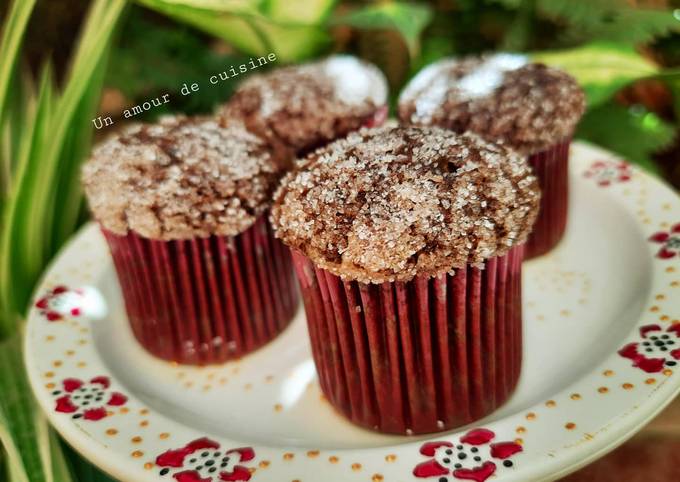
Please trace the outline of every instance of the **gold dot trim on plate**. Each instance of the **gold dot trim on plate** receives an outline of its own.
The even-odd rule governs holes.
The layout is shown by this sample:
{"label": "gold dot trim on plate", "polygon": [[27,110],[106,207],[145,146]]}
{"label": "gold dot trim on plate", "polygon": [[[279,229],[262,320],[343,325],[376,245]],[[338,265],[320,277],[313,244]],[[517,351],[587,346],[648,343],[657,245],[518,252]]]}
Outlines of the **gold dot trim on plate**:
{"label": "gold dot trim on plate", "polygon": [[385,461],[389,463],[393,462],[397,460],[397,455],[395,454],[389,454],[385,456]]}
{"label": "gold dot trim on plate", "polygon": [[354,471],[360,471],[362,469],[362,465],[359,463],[354,463],[351,465],[351,469]]}
{"label": "gold dot trim on plate", "polygon": [[623,383],[622,386],[623,389],[628,390],[632,390],[634,387],[634,385],[630,383]]}
{"label": "gold dot trim on plate", "polygon": [[160,433],[159,436],[160,439],[166,439],[170,437],[170,434],[166,432],[162,432],[164,433]]}
{"label": "gold dot trim on plate", "polygon": [[526,432],[526,428],[522,426],[518,426],[516,429],[516,433],[521,434],[525,433]]}
{"label": "gold dot trim on plate", "polygon": [[546,406],[550,408],[554,408],[556,406],[556,402],[553,400],[548,400],[545,404]]}
{"label": "gold dot trim on plate", "polygon": [[294,454],[289,452],[283,454],[283,459],[287,461],[289,461],[293,459],[294,458]]}
{"label": "gold dot trim on plate", "polygon": [[333,464],[335,464],[339,462],[339,458],[336,456],[329,456],[328,461]]}
{"label": "gold dot trim on plate", "polygon": [[154,464],[150,462],[148,462],[144,464],[144,468],[147,470],[149,470],[153,468],[154,466]]}
{"label": "gold dot trim on plate", "polygon": [[578,393],[574,393],[570,395],[570,398],[575,401],[580,400],[582,398],[580,394]]}
{"label": "gold dot trim on plate", "polygon": [[114,436],[118,434],[118,430],[114,428],[108,428],[105,433],[110,436]]}
{"label": "gold dot trim on plate", "polygon": [[384,478],[382,474],[379,474],[377,473],[372,476],[372,482],[379,482],[384,480]]}
{"label": "gold dot trim on plate", "polygon": [[605,394],[609,392],[609,389],[607,387],[601,386],[603,387],[599,387],[597,391],[601,394]]}
{"label": "gold dot trim on plate", "polygon": [[665,376],[669,376],[673,374],[673,371],[670,369],[666,369],[662,372]]}
{"label": "gold dot trim on plate", "polygon": [[605,370],[603,373],[604,376],[606,377],[610,377],[614,375],[616,373],[612,370]]}
{"label": "gold dot trim on plate", "polygon": [[534,412],[530,412],[526,414],[526,419],[530,421],[531,421],[535,420],[537,416],[536,415]]}
{"label": "gold dot trim on plate", "polygon": [[142,437],[138,436],[136,436],[131,439],[131,441],[132,443],[137,444],[142,442],[143,441]]}
{"label": "gold dot trim on plate", "polygon": [[260,468],[265,468],[269,467],[270,463],[271,462],[267,460],[263,460],[258,464]]}
{"label": "gold dot trim on plate", "polygon": [[565,428],[568,430],[574,430],[576,428],[576,424],[572,422],[569,422],[565,424]]}
{"label": "gold dot trim on plate", "polygon": [[139,458],[143,456],[144,454],[144,452],[138,450],[131,452],[131,456],[134,458]]}
{"label": "gold dot trim on plate", "polygon": [[319,456],[320,452],[319,450],[311,450],[307,451],[307,456],[310,458],[315,458]]}
{"label": "gold dot trim on plate", "polygon": [[656,383],[656,379],[654,378],[649,378],[645,380],[645,382],[646,384],[651,385]]}

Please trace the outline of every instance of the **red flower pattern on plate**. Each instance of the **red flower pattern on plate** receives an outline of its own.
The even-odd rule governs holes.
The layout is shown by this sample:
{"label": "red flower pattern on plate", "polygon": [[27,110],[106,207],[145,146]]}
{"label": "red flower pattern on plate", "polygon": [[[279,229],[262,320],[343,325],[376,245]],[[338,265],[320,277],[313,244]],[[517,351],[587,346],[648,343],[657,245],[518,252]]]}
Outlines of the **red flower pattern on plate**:
{"label": "red flower pattern on plate", "polygon": [[110,381],[108,377],[98,376],[87,382],[74,378],[67,378],[62,381],[62,389],[53,391],[52,395],[56,397],[55,406],[55,411],[62,413],[72,414],[72,418],[77,419],[81,418],[91,421],[99,421],[107,416],[107,407],[121,406],[127,403],[127,396],[115,391],[109,391]]}
{"label": "red flower pattern on plate", "polygon": [[585,177],[594,179],[599,186],[605,187],[615,183],[619,183],[628,181],[631,179],[633,172],[629,164],[622,161],[595,161],[584,174]]}
{"label": "red flower pattern on plate", "polygon": [[643,341],[639,342],[633,342],[626,345],[618,352],[622,357],[627,358],[633,361],[633,366],[639,368],[648,373],[656,373],[662,371],[665,366],[676,366],[680,357],[680,325],[673,325],[664,330],[658,325],[647,325],[640,328],[640,334]]}
{"label": "red flower pattern on plate", "polygon": [[252,477],[249,468],[239,464],[253,460],[255,456],[254,450],[250,447],[237,448],[224,451],[220,449],[219,443],[207,438],[199,438],[178,449],[171,449],[158,456],[155,461],[157,466],[162,467],[159,475],[164,476],[169,474],[178,482],[211,482],[215,481],[232,482],[246,482]]}
{"label": "red flower pattern on plate", "polygon": [[658,232],[652,235],[648,240],[661,245],[656,255],[659,259],[669,259],[677,256],[680,257],[680,223],[677,223],[671,228],[669,232]]}
{"label": "red flower pattern on plate", "polygon": [[419,478],[431,478],[438,477],[437,482],[446,482],[454,479],[484,482],[497,471],[497,462],[506,468],[512,467],[513,463],[510,458],[523,450],[521,445],[514,442],[499,442],[491,443],[496,436],[491,430],[481,428],[470,431],[459,439],[457,443],[447,441],[427,442],[421,446],[420,453],[431,458],[415,467],[412,474]]}
{"label": "red flower pattern on plate", "polygon": [[50,322],[62,320],[67,312],[70,316],[77,317],[83,313],[78,303],[78,299],[83,296],[82,290],[70,290],[65,286],[57,286],[51,290],[45,295],[36,301],[35,306],[39,309],[41,314]]}

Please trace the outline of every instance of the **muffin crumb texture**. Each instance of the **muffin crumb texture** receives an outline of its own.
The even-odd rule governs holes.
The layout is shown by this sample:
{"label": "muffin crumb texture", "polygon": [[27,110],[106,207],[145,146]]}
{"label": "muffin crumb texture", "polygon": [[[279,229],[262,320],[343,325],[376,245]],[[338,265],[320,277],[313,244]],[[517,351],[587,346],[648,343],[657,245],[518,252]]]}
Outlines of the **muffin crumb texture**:
{"label": "muffin crumb texture", "polygon": [[83,169],[83,182],[88,201],[95,218],[108,230],[118,235],[125,235],[129,229],[144,237],[162,240],[185,239],[214,235],[235,236],[250,227],[269,207],[272,193],[291,159],[285,152],[268,148],[267,143],[247,131],[242,125],[234,123],[224,126],[208,118],[193,119],[178,116],[165,118],[157,124],[134,126],[98,145]]}
{"label": "muffin crumb texture", "polygon": [[383,75],[377,67],[351,56],[335,55],[318,62],[276,69],[268,73],[252,75],[243,82],[219,114],[226,119],[240,119],[252,131],[271,140],[283,143],[297,152],[306,152],[359,128],[387,103],[387,84]]}
{"label": "muffin crumb texture", "polygon": [[410,280],[417,275],[433,276],[454,271],[469,264],[481,266],[485,259],[505,254],[511,247],[525,241],[537,214],[539,197],[537,182],[525,160],[507,147],[488,143],[472,133],[459,135],[440,128],[397,127],[389,125],[381,128],[360,130],[311,154],[287,175],[274,197],[272,219],[279,238],[311,259],[316,265],[346,279],[369,283]]}
{"label": "muffin crumb texture", "polygon": [[585,109],[585,96],[575,79],[565,72],[537,63],[529,63],[528,58],[521,55],[501,53],[479,57],[467,57],[459,59],[444,59],[430,65],[415,76],[402,92],[399,102],[399,116],[402,121],[418,125],[435,125],[459,132],[472,131],[490,140],[504,140],[513,148],[525,154],[535,153],[570,138]]}

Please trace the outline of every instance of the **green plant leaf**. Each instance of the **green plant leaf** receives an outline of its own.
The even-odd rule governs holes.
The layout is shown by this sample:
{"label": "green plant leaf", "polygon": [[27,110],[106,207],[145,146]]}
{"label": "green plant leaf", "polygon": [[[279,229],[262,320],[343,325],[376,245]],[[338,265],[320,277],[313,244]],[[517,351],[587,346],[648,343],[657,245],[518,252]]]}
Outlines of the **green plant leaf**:
{"label": "green plant leaf", "polygon": [[648,110],[641,106],[626,107],[614,102],[609,102],[588,111],[580,122],[576,133],[576,137],[602,146],[612,151],[652,172],[657,173],[658,169],[652,159],[652,155],[666,147],[672,142],[675,136],[675,131],[673,127]]}
{"label": "green plant leaf", "polygon": [[35,283],[45,265],[56,251],[57,245],[65,239],[65,234],[74,231],[77,213],[64,213],[64,206],[56,205],[57,200],[67,199],[70,209],[76,203],[72,201],[79,193],[57,193],[59,188],[79,177],[77,166],[82,159],[65,158],[70,155],[82,155],[84,147],[75,148],[75,142],[87,141],[92,127],[77,124],[83,117],[82,102],[88,100],[92,103],[92,89],[97,87],[95,75],[112,37],[113,31],[126,4],[125,0],[97,0],[91,5],[62,96],[54,99],[50,70],[45,68],[35,112],[31,122],[22,127],[21,152],[9,203],[4,206],[4,227],[0,244],[0,305],[3,315],[0,321],[0,335],[11,332],[13,323],[25,310]]}
{"label": "green plant leaf", "polygon": [[405,40],[412,58],[419,54],[420,36],[422,32],[432,19],[432,9],[425,4],[397,2],[390,2],[367,6],[349,13],[335,20],[334,23],[344,24],[363,29],[393,29],[398,31]]}
{"label": "green plant leaf", "polygon": [[[13,133],[7,123],[8,113],[17,114],[16,103],[8,110],[8,98],[13,86],[17,85],[17,71],[16,66],[20,48],[30,16],[35,5],[35,0],[17,0],[12,3],[4,22],[2,36],[0,40],[0,133],[3,145],[0,151],[0,197],[9,191],[10,179],[13,169],[14,157],[13,142],[16,137],[16,128]],[[21,94],[10,96],[21,100]]]}
{"label": "green plant leaf", "polygon": [[261,3],[261,12],[276,21],[284,24],[291,23],[298,23],[312,25],[317,25],[321,22],[326,20],[336,3],[336,0],[263,0]]}
{"label": "green plant leaf", "polygon": [[641,56],[631,49],[606,43],[595,43],[568,50],[540,52],[531,54],[532,60],[563,69],[575,77],[585,90],[589,106],[594,107],[608,100],[619,89],[635,80],[656,74],[658,70],[654,64]]}
{"label": "green plant leaf", "polygon": [[0,238],[0,306],[3,310],[0,314],[0,338],[12,333],[32,291],[33,281],[39,274],[42,268],[41,257],[33,255],[34,250],[42,245],[27,237],[26,227],[31,223],[25,221],[31,219],[32,196],[40,187],[40,163],[44,142],[48,135],[49,121],[53,107],[52,73],[48,63],[43,71],[37,98],[24,106],[25,111],[22,135],[17,145],[18,161],[15,186],[10,201],[5,207],[5,221]]}
{"label": "green plant leaf", "polygon": [[680,21],[674,17],[673,12],[668,9],[649,9],[630,6],[626,0],[537,0],[537,7],[544,15],[557,21],[566,21],[568,28],[566,33],[567,37],[574,41],[607,41],[630,46],[649,42],[655,37],[674,31],[680,31]]}
{"label": "green plant leaf", "polygon": [[8,456],[8,464],[12,482],[34,482],[58,480],[53,477],[49,461],[48,425],[35,403],[28,382],[25,377],[21,345],[22,338],[20,333],[17,333],[0,344],[0,404],[0,438]]}
{"label": "green plant leaf", "polygon": [[[313,5],[321,2],[322,8],[310,9],[310,12],[316,11],[318,18],[306,17],[303,22],[290,20],[288,10],[282,7],[274,7],[272,3],[261,4],[268,7],[270,13],[261,8],[235,9],[228,3],[220,7],[219,2],[199,3],[202,7],[193,6],[191,2],[180,0],[137,0],[138,3],[181,22],[185,23],[226,41],[244,53],[261,56],[274,52],[281,61],[301,60],[317,53],[327,45],[329,37],[325,29],[320,26],[327,12],[329,0],[316,0]],[[275,14],[282,20],[271,16]]]}

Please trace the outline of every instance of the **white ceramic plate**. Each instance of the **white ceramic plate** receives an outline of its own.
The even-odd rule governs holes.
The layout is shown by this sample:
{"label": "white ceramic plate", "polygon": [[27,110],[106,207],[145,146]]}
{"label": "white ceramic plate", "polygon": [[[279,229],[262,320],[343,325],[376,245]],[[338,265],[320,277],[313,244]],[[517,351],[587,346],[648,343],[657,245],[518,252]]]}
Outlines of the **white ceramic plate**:
{"label": "white ceramic plate", "polygon": [[[29,318],[26,342],[26,360],[32,385],[44,411],[62,436],[94,463],[117,478],[130,481],[300,481],[307,482],[484,480],[490,476],[499,481],[551,480],[567,474],[615,448],[658,413],[679,391],[680,326],[680,199],[665,185],[601,150],[580,143],[572,147],[570,219],[566,238],[552,254],[525,264],[525,358],[520,384],[511,401],[487,418],[460,430],[423,437],[386,436],[357,428],[335,413],[319,392],[301,310],[291,327],[267,347],[237,362],[202,368],[178,366],[151,358],[137,345],[127,325],[119,288],[105,242],[94,224],[86,226],[59,256],[42,283]],[[512,455],[502,460],[498,442],[513,442]],[[447,474],[424,478],[414,475],[439,471],[450,455]],[[459,452],[467,454],[462,467],[482,469],[452,471]],[[79,292],[74,289],[90,286],[96,288]]]}

